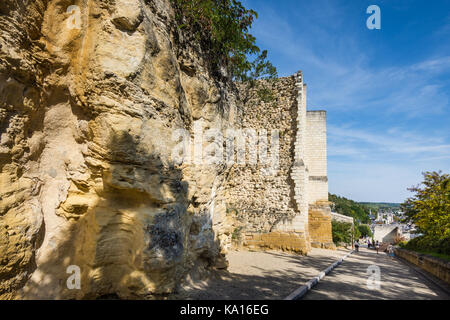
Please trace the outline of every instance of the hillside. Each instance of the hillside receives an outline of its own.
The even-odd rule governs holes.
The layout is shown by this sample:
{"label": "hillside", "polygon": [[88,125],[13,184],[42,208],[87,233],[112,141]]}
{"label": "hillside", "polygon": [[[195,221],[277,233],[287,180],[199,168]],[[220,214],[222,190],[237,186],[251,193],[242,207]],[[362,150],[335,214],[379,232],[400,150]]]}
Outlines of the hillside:
{"label": "hillside", "polygon": [[359,202],[359,204],[360,204],[371,209],[372,209],[373,212],[377,212],[380,210],[384,211],[389,210],[395,211],[400,210],[400,203],[393,203],[375,202]]}
{"label": "hillside", "polygon": [[370,208],[362,204],[349,199],[332,194],[329,194],[329,201],[333,202],[332,211],[345,215],[353,217],[356,221],[360,220],[360,223],[369,223],[370,221],[369,214]]}

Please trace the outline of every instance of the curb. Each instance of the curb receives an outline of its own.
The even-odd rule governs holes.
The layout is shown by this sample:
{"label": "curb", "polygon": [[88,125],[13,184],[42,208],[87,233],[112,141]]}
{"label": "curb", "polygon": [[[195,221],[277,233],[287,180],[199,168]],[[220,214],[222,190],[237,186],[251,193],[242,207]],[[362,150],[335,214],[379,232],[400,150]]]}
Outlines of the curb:
{"label": "curb", "polygon": [[299,300],[308,292],[321,280],[334,269],[338,266],[350,255],[355,251],[352,250],[344,256],[335,262],[316,276],[294,291],[288,296],[282,300]]}

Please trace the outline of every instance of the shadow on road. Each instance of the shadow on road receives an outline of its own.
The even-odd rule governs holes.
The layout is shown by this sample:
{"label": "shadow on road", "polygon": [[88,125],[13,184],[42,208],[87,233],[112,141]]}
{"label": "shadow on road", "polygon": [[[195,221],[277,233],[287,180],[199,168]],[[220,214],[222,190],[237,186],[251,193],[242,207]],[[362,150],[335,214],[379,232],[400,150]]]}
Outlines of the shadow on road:
{"label": "shadow on road", "polygon": [[[448,295],[441,291],[433,284],[416,273],[396,259],[390,257],[386,254],[381,252],[378,254],[374,251],[360,247],[360,251],[351,255],[343,264],[334,270],[305,296],[303,300],[371,300],[378,299],[389,300],[449,300]],[[379,289],[370,289],[367,285],[367,281],[370,275],[367,271],[368,267],[373,265],[380,267],[380,285]]]}

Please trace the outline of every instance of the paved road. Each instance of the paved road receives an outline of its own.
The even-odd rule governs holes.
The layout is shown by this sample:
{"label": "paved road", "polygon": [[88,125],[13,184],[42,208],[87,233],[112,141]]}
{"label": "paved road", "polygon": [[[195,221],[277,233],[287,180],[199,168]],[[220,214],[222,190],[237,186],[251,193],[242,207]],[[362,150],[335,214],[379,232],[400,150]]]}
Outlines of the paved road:
{"label": "paved road", "polygon": [[172,297],[174,299],[215,300],[219,299],[250,300],[271,299],[282,300],[293,291],[325,269],[334,262],[349,252],[349,250],[329,250],[313,248],[308,256],[272,251],[263,252],[231,251],[227,257],[230,263],[228,271],[219,271],[215,276],[211,276],[209,280],[203,282],[196,280],[194,285],[181,288],[179,294]]}
{"label": "paved road", "polygon": [[[394,300],[449,300],[450,298],[447,294],[434,284],[397,259],[389,257],[387,254],[381,252],[377,255],[374,251],[364,248],[360,248],[360,251],[351,255],[339,266],[318,283],[303,299],[308,300],[371,300],[375,299]],[[380,271],[379,289],[376,288],[376,282],[370,282],[372,288],[368,289],[367,282],[369,275],[366,270],[372,265],[378,266]]]}

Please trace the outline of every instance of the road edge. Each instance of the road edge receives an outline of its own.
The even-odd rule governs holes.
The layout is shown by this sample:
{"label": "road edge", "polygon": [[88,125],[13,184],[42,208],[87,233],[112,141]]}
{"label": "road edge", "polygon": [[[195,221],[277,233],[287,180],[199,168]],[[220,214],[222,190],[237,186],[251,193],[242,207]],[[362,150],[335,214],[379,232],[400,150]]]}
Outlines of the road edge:
{"label": "road edge", "polygon": [[445,293],[450,297],[450,286],[448,285],[443,281],[432,274],[411,263],[405,259],[402,258],[396,255],[395,256],[395,257],[398,261],[402,263],[421,276]]}
{"label": "road edge", "polygon": [[336,261],[327,268],[314,277],[303,285],[298,288],[295,290],[285,298],[282,300],[299,300],[314,287],[321,280],[328,274],[338,266],[354,252],[354,250],[351,250],[351,251],[338,260]]}

